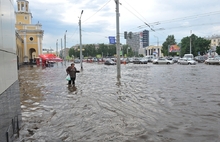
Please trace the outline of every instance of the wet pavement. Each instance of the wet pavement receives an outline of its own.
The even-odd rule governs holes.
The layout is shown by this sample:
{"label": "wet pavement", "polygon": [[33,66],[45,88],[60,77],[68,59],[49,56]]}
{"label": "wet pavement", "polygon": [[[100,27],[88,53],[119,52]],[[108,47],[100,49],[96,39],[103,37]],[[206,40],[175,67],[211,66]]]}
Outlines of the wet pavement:
{"label": "wet pavement", "polygon": [[[16,141],[31,142],[102,142],[106,141],[123,142],[220,142],[220,82],[220,66],[214,65],[197,64],[192,66],[188,65],[155,65],[150,63],[141,65],[133,64],[121,65],[121,78],[119,82],[117,79],[117,66],[107,66],[102,64],[92,63],[83,63],[84,70],[77,74],[76,83],[75,87],[68,88],[66,79],[65,67],[59,63],[52,67],[48,68],[24,66],[19,69],[19,76],[21,96],[22,117],[23,121],[20,136]],[[80,64],[76,64],[76,68],[80,70]]]}

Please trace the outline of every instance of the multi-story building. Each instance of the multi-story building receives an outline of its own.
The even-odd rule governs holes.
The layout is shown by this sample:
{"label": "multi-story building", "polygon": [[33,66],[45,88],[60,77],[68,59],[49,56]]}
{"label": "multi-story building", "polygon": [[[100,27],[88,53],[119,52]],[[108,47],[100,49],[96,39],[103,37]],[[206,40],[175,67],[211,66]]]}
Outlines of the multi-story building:
{"label": "multi-story building", "polygon": [[130,48],[135,52],[136,56],[138,54],[145,54],[145,52],[143,53],[141,52],[145,50],[142,48],[144,48],[148,46],[149,46],[149,31],[147,30],[143,30],[145,31],[137,32],[136,32],[132,34],[132,38],[129,38],[129,35],[126,40],[126,44],[130,46],[128,47],[132,47]]}
{"label": "multi-story building", "polygon": [[220,35],[214,35],[210,37],[205,38],[212,41],[211,42],[210,46],[213,47],[220,46]]}
{"label": "multi-story building", "polygon": [[21,47],[23,41],[15,31],[15,22],[14,5],[12,0],[0,0],[0,77],[0,132],[0,142],[11,142],[14,140],[14,136],[19,130],[21,126],[21,115],[20,96],[19,83],[18,78],[17,47]]}
{"label": "multi-story building", "polygon": [[42,54],[42,45],[43,35],[44,31],[42,30],[42,26],[39,22],[36,24],[32,24],[32,14],[29,9],[29,2],[25,0],[17,0],[17,11],[15,12],[16,20],[15,26],[18,34],[21,38],[23,41],[23,45],[24,43],[22,50],[21,48],[17,48],[17,51],[19,56],[19,60],[25,62],[31,62],[40,54]]}

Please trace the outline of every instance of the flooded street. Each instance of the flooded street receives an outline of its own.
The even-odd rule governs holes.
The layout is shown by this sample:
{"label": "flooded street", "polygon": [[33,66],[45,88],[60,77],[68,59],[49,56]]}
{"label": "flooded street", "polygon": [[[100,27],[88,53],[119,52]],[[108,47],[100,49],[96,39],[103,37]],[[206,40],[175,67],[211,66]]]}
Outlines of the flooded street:
{"label": "flooded street", "polygon": [[[66,79],[66,67],[59,63],[50,68],[34,67],[25,66],[20,68],[19,72],[19,76],[21,96],[22,118],[23,122],[20,137],[17,141],[28,142],[101,142],[105,141],[122,142],[220,142],[220,136],[220,66],[200,64],[194,65],[155,65],[150,63],[146,64],[133,64],[121,65],[121,80],[117,81],[117,66],[110,66],[94,63],[83,63],[84,70],[77,74],[76,83],[75,87],[68,88]],[[76,68],[80,70],[80,64],[76,64]]]}

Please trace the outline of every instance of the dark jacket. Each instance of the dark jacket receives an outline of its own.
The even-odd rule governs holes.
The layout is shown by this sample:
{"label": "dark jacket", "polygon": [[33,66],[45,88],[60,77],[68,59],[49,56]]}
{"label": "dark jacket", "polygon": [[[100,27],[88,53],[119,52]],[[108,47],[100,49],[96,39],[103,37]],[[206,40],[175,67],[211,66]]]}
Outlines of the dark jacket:
{"label": "dark jacket", "polygon": [[76,77],[76,73],[77,73],[81,72],[79,71],[74,67],[73,69],[70,65],[66,70],[67,74],[69,74],[71,78]]}

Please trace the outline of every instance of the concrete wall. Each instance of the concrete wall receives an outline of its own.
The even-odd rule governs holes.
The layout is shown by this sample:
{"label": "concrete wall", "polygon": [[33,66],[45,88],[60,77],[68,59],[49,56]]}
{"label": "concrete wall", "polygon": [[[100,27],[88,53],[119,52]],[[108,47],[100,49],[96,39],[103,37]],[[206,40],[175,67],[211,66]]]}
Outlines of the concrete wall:
{"label": "concrete wall", "polygon": [[[18,127],[20,127],[21,121],[21,112],[20,101],[19,84],[18,80],[17,59],[16,50],[15,27],[15,17],[13,0],[0,0],[0,141],[2,142],[13,141],[13,136],[16,132]],[[7,136],[6,134],[8,134],[8,138]]]}

